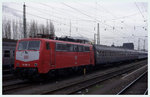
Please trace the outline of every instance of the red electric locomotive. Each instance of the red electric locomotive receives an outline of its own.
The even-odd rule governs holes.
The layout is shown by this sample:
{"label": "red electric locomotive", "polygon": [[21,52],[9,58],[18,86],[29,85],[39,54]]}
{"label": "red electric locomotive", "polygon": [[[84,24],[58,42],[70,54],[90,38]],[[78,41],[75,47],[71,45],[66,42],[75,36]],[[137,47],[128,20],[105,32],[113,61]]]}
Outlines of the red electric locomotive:
{"label": "red electric locomotive", "polygon": [[89,44],[85,44],[70,42],[54,40],[38,38],[31,38],[27,39],[23,39],[18,41],[16,48],[15,60],[15,64],[14,67],[16,72],[20,72],[18,73],[25,77],[29,75],[29,76],[37,74],[45,74],[51,71],[52,70],[56,70],[64,68],[80,67],[81,66],[94,65],[94,55],[93,46]]}

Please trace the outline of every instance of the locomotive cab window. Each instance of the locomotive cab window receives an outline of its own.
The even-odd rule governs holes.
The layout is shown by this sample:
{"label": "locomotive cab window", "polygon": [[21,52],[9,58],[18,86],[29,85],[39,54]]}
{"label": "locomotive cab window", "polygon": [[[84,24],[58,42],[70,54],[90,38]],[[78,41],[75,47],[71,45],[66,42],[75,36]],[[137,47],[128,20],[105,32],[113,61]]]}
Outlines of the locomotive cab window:
{"label": "locomotive cab window", "polygon": [[28,41],[20,41],[18,46],[18,50],[26,50],[27,48]]}
{"label": "locomotive cab window", "polygon": [[4,57],[10,57],[10,51],[9,50],[5,50],[4,53]]}
{"label": "locomotive cab window", "polygon": [[13,49],[13,58],[15,55],[15,51]]}
{"label": "locomotive cab window", "polygon": [[50,49],[50,45],[49,42],[46,42],[46,49],[49,50]]}
{"label": "locomotive cab window", "polygon": [[40,41],[20,41],[18,46],[18,50],[39,50],[40,46]]}

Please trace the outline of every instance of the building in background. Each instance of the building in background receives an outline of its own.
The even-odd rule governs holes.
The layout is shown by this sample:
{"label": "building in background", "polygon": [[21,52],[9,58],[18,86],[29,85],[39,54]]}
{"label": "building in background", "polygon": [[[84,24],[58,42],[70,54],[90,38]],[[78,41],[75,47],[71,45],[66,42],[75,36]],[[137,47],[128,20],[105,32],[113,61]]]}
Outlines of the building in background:
{"label": "building in background", "polygon": [[123,48],[130,49],[134,50],[134,44],[132,43],[123,43]]}

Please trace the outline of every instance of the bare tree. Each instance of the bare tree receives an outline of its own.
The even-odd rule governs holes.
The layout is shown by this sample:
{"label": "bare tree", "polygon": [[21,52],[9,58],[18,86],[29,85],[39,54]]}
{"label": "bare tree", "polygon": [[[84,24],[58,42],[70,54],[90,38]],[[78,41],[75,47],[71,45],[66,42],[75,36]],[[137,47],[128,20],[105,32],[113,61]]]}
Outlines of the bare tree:
{"label": "bare tree", "polygon": [[11,39],[11,21],[9,20],[7,21],[6,22],[4,26],[5,32],[5,38],[10,39]]}
{"label": "bare tree", "polygon": [[50,21],[50,33],[54,38],[55,36],[55,31],[53,23]]}
{"label": "bare tree", "polygon": [[23,34],[23,25],[22,20],[19,20],[19,24],[17,36],[17,39],[22,39],[24,35]]}
{"label": "bare tree", "polygon": [[32,37],[36,36],[38,32],[38,31],[37,27],[38,29],[37,24],[35,21],[32,21],[30,24],[30,28],[29,35]]}
{"label": "bare tree", "polygon": [[[24,35],[23,34],[23,25],[22,20],[16,20],[12,19],[14,20],[9,20],[5,18],[3,18],[2,23],[2,32],[3,38],[14,39],[22,39]],[[50,21],[49,23],[47,20],[46,25],[42,24],[39,24],[33,20],[34,21],[28,22],[27,21],[26,28],[27,26],[26,30],[27,28],[26,32],[27,30],[26,34],[27,32],[27,37],[32,36],[30,37],[34,37],[38,34],[49,34],[54,37],[55,35],[55,31],[53,23]]]}
{"label": "bare tree", "polygon": [[2,37],[5,38],[6,38],[5,33],[5,20],[3,18],[2,23]]}
{"label": "bare tree", "polygon": [[18,37],[17,38],[18,28],[18,21],[17,20],[13,20],[12,23],[12,27],[13,35],[13,39],[17,39]]}
{"label": "bare tree", "polygon": [[45,28],[45,34],[49,34],[50,33],[49,28],[50,30],[49,26],[49,22],[47,20],[47,24]]}

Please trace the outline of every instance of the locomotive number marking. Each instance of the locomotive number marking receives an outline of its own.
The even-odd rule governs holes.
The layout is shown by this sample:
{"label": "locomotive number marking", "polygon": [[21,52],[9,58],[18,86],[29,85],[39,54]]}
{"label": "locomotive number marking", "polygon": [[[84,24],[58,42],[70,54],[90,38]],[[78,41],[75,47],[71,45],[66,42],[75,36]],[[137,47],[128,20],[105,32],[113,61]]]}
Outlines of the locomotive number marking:
{"label": "locomotive number marking", "polygon": [[28,59],[30,57],[28,56],[24,56],[24,59]]}

